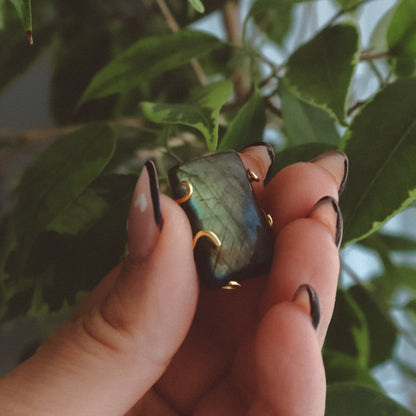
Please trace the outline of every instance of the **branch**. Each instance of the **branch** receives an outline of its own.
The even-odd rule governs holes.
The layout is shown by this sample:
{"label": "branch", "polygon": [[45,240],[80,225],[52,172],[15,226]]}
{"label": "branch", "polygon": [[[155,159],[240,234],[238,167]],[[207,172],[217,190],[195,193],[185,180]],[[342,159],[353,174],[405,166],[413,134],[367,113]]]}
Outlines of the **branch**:
{"label": "branch", "polygon": [[226,1],[222,9],[222,18],[223,22],[227,35],[227,37],[231,44],[235,46],[242,46],[242,40],[240,34],[240,29],[238,11],[238,2],[234,0],[230,0]]}
{"label": "branch", "polygon": [[348,116],[355,112],[358,109],[367,102],[365,101],[358,101],[350,107],[347,111],[347,114]]}
{"label": "branch", "polygon": [[325,26],[325,27],[328,26],[332,25],[338,18],[345,14],[353,11],[359,7],[374,0],[363,0],[362,2],[354,5],[350,7],[343,9],[342,9],[339,11],[331,18],[329,20]]}
{"label": "branch", "polygon": [[[156,0],[157,3],[165,19],[168,26],[171,30],[174,33],[180,30],[180,27],[174,17],[164,0]],[[190,63],[197,77],[200,84],[205,86],[206,81],[206,77],[204,72],[199,62],[195,59],[191,59]]]}
{"label": "branch", "polygon": [[[0,178],[9,164],[14,160],[25,146],[32,143],[45,143],[52,142],[59,139],[61,137],[83,127],[83,124],[74,125],[73,125],[40,129],[20,130],[14,130],[0,129],[0,143],[10,143],[10,146],[0,150]],[[153,134],[158,135],[159,131],[143,126],[143,120],[139,118],[127,118],[123,117],[110,122],[116,125],[133,128]]]}
{"label": "branch", "polygon": [[[222,21],[227,34],[227,38],[232,45],[236,47],[242,47],[242,42],[239,18],[239,6],[238,1],[232,0],[227,0],[222,9]],[[249,93],[251,88],[250,76],[249,75],[246,68],[243,67],[234,69],[231,79],[232,80],[237,102],[244,101]]]}
{"label": "branch", "polygon": [[360,57],[360,61],[372,61],[378,59],[386,58],[389,56],[389,52],[382,52],[372,55],[363,55]]}
{"label": "branch", "polygon": [[270,97],[265,99],[265,103],[267,107],[272,113],[276,115],[280,118],[283,118],[282,110],[275,106]]}

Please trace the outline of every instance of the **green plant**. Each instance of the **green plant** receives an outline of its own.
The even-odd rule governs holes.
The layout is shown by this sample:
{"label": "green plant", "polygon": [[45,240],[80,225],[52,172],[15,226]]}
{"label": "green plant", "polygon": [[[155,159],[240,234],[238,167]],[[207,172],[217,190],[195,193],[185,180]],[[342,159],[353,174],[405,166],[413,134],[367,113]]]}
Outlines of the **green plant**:
{"label": "green plant", "polygon": [[[38,0],[33,6],[33,30],[30,1],[11,1],[18,13],[4,0],[0,2],[0,89],[26,69],[44,49],[51,48],[54,58],[51,100],[51,110],[60,129],[72,131],[54,142],[23,175],[14,193],[15,206],[2,217],[0,240],[0,310],[3,323],[22,315],[41,317],[74,305],[81,294],[91,289],[122,255],[126,239],[125,220],[138,170],[148,156],[157,160],[162,188],[166,191],[166,170],[179,160],[186,160],[210,150],[240,149],[262,138],[265,131],[279,131],[283,140],[276,146],[278,155],[273,173],[294,161],[307,160],[326,150],[341,148],[350,158],[350,178],[340,203],[344,216],[344,245],[360,244],[379,256],[384,271],[366,283],[359,281],[354,265],[343,263],[344,272],[356,279],[352,288],[340,287],[335,314],[324,350],[328,381],[328,415],[361,414],[389,409],[388,414],[406,415],[407,411],[388,401],[372,376],[371,369],[391,359],[415,379],[414,371],[398,359],[395,348],[399,336],[416,343],[415,330],[402,330],[389,312],[399,308],[415,325],[416,268],[395,262],[394,252],[415,252],[416,240],[380,232],[381,225],[414,202],[416,190],[416,0],[400,0],[384,15],[373,16],[378,23],[368,44],[361,45],[358,20],[360,10],[372,0],[333,0],[334,15],[303,42],[291,35],[302,23],[298,13],[318,2],[310,0],[253,0],[240,31],[234,29],[238,3],[196,0],[163,2],[107,0],[97,3],[90,0],[55,1]],[[220,9],[228,28],[228,41],[187,27],[191,22]],[[377,85],[366,97],[357,88],[359,70]],[[278,61],[271,60],[262,50],[267,40],[279,53]],[[1,139],[5,156],[19,146],[13,138]],[[30,40],[34,37],[34,45],[30,48],[22,35],[21,22]],[[398,302],[399,291],[407,294]]]}

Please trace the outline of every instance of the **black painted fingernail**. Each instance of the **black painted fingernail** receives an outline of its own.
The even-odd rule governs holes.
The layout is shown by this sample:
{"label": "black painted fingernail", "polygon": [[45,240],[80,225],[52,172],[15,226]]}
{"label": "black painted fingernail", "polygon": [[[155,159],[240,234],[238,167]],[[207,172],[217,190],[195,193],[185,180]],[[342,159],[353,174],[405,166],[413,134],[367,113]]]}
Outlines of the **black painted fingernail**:
{"label": "black painted fingernail", "polygon": [[[325,196],[318,201],[314,206],[308,216],[309,218],[313,217],[317,217],[321,223],[327,224],[328,228],[332,229],[334,234],[334,242],[339,250],[342,240],[343,232],[343,220],[341,211],[337,201],[333,197],[329,196]],[[335,217],[332,216],[335,212]]]}
{"label": "black painted fingernail", "polygon": [[298,288],[293,297],[292,301],[296,303],[305,307],[305,308],[309,307],[309,312],[314,329],[318,329],[317,328],[319,324],[321,315],[319,298],[315,290],[311,286],[307,284],[303,284]]}
{"label": "black painted fingernail", "polygon": [[151,196],[153,206],[153,210],[155,222],[157,226],[161,229],[163,226],[163,219],[161,213],[160,199],[159,186],[157,172],[155,165],[150,159],[145,164],[149,177]]}
{"label": "black painted fingernail", "polygon": [[348,177],[349,169],[349,160],[347,156],[344,152],[340,152],[344,157],[344,175],[342,180],[338,191],[338,192],[340,196],[343,192],[346,186]]}
{"label": "black painted fingernail", "polygon": [[136,186],[127,223],[128,233],[128,242],[129,252],[132,257],[138,259],[144,259],[150,254],[154,247],[162,229],[163,223],[161,212],[157,174],[155,166],[150,160],[145,165],[139,178]]}

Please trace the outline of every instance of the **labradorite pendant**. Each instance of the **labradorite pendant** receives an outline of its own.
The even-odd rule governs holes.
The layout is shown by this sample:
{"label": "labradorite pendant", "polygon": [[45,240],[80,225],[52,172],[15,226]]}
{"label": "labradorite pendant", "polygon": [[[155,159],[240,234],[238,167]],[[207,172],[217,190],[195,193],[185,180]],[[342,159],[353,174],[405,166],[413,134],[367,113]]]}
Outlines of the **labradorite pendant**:
{"label": "labradorite pendant", "polygon": [[237,152],[218,153],[173,167],[169,172],[169,179],[174,197],[184,210],[190,221],[194,237],[194,257],[201,281],[210,288],[225,287],[229,288],[246,278],[253,277],[266,273],[270,269],[273,253],[273,241],[272,232],[264,213],[257,205],[251,185],[248,179],[246,170]]}

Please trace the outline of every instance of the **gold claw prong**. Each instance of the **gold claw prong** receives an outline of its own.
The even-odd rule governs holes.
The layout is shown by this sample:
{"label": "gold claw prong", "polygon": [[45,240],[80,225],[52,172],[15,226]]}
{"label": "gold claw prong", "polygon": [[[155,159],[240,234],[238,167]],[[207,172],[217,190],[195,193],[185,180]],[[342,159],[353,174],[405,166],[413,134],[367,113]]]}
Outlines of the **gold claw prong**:
{"label": "gold claw prong", "polygon": [[194,249],[198,241],[201,237],[205,237],[209,238],[214,245],[218,248],[221,247],[222,244],[220,240],[216,234],[211,231],[207,230],[202,230],[197,232],[193,239],[193,247]]}
{"label": "gold claw prong", "polygon": [[227,290],[233,290],[241,287],[241,284],[239,282],[231,280],[231,281],[228,282],[227,285],[222,286],[222,289]]}
{"label": "gold claw prong", "polygon": [[247,176],[250,182],[260,182],[260,178],[258,176],[253,170],[249,169],[247,169],[246,172],[247,172]]}
{"label": "gold claw prong", "polygon": [[274,221],[271,215],[267,213],[262,209],[262,211],[270,227],[272,227],[274,223]]}
{"label": "gold claw prong", "polygon": [[181,181],[180,184],[182,186],[186,189],[186,194],[182,197],[178,199],[174,200],[179,204],[181,204],[189,200],[191,197],[193,193],[193,188],[192,184],[186,181]]}

